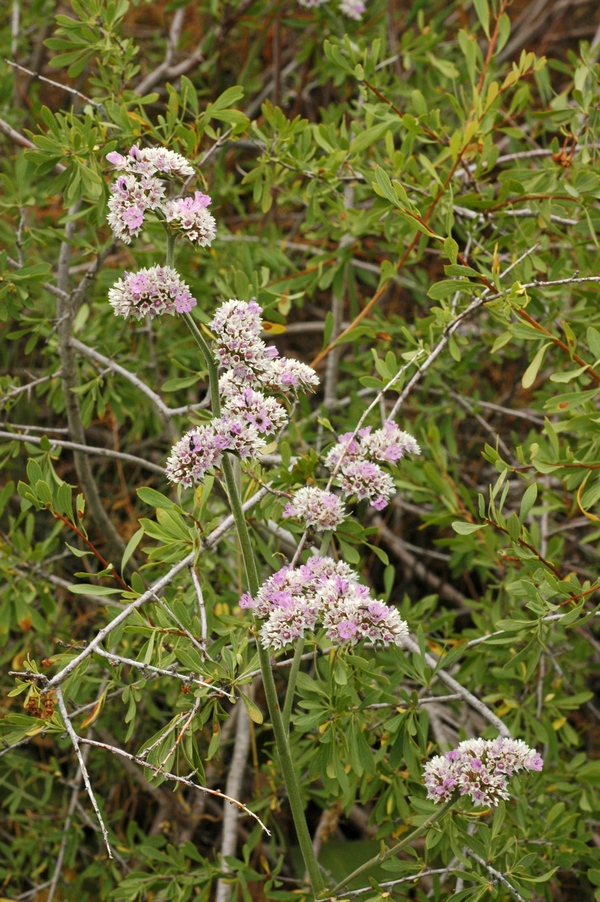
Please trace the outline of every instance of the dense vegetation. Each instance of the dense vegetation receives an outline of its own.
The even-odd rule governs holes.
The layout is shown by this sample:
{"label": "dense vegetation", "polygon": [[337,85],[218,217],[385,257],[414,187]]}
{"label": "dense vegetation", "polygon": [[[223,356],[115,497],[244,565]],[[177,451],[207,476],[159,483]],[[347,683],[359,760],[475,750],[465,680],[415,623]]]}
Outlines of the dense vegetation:
{"label": "dense vegetation", "polygon": [[[1,522],[0,897],[26,900],[110,900],[485,899],[600,899],[598,852],[600,801],[599,719],[600,395],[600,12],[594,2],[511,6],[506,0],[369,2],[362,16],[358,4],[190,0],[12,0],[1,13],[0,116]],[[254,457],[228,453],[189,488],[166,479],[171,448],[192,430],[202,437],[218,415],[210,323],[224,301],[255,299],[263,310],[263,342],[317,370],[317,390],[278,393],[288,421]],[[335,642],[323,627],[278,650],[261,644],[261,624],[244,599],[288,562],[305,564],[316,553],[350,565],[363,585],[409,625],[403,642]],[[327,455],[341,435],[391,420],[417,440],[421,452],[386,461],[394,489],[386,506],[344,490],[347,516],[331,531],[308,530],[288,509],[300,488],[328,486]],[[210,195],[217,237],[198,244],[175,232],[159,207],[120,242],[106,223],[119,160],[132,147],[169,149],[192,163],[193,174],[165,190]],[[469,738],[522,740],[545,760],[510,780],[510,797],[495,806],[455,794],[444,810],[426,795],[425,764]],[[198,302],[190,314],[118,318],[107,297],[126,272],[173,264]],[[396,850],[347,886],[346,877],[382,849]]]}

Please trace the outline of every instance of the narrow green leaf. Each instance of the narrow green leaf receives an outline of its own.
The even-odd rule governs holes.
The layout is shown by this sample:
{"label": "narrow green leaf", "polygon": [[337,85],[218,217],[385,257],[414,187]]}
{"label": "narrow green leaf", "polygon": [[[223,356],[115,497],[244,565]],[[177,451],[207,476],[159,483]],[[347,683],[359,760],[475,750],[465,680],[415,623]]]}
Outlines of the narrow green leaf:
{"label": "narrow green leaf", "polygon": [[521,380],[523,388],[528,389],[533,385],[537,377],[537,375],[543,361],[544,356],[547,349],[553,342],[547,342],[539,348],[530,364],[527,368]]}
{"label": "narrow green leaf", "polygon": [[459,521],[453,521],[451,525],[453,530],[458,534],[466,536],[485,528],[486,528],[487,524],[476,524]]}

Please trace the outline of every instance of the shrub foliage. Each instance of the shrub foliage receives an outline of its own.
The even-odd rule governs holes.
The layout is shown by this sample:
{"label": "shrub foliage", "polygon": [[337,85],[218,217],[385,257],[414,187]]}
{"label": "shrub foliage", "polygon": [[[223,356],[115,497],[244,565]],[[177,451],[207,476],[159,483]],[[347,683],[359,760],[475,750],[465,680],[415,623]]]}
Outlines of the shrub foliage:
{"label": "shrub foliage", "polygon": [[[523,23],[506,1],[388,3],[372,0],[358,21],[335,6],[251,0],[150,3],[121,0],[14,0],[2,34],[2,217],[0,228],[1,405],[0,657],[2,662],[0,887],[10,898],[50,900],[316,899],[426,899],[600,899],[595,832],[600,814],[597,705],[600,484],[599,47],[566,37],[547,59],[513,24]],[[260,583],[293,558],[304,527],[283,512],[296,489],[328,482],[322,459],[341,434],[392,419],[417,438],[422,452],[391,467],[396,493],[383,511],[350,497],[344,522],[326,539],[309,530],[301,560],[320,549],[351,565],[374,596],[397,608],[411,631],[404,647],[334,647],[323,631],[269,657],[287,746],[323,881],[307,880],[259,644],[259,625],[238,602],[251,587],[220,469],[190,489],[169,484],[164,467],[174,442],[209,418],[208,367],[182,317],[117,319],[106,297],[123,272],[164,264],[170,249],[163,222],[150,218],[129,246],[115,240],[105,220],[113,171],[105,156],[134,146],[169,148],[193,162],[191,189],[210,194],[218,234],[209,248],[178,240],[175,265],[198,301],[192,318],[206,340],[215,310],[225,299],[257,300],[263,311],[266,342],[316,368],[321,387],[289,405],[290,423],[261,456],[232,465]],[[544,770],[512,779],[509,799],[492,809],[460,800],[444,813],[425,795],[423,765],[469,737],[521,739],[543,755]],[[347,886],[355,867],[412,838]]]}

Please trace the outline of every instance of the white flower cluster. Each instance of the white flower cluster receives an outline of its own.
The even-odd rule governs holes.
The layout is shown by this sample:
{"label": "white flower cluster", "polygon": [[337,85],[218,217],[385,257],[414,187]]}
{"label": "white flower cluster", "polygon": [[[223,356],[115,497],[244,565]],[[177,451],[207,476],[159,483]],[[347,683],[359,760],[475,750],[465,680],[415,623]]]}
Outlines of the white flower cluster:
{"label": "white flower cluster", "polygon": [[330,449],[324,460],[325,467],[336,472],[336,480],[347,495],[356,495],[358,499],[368,498],[377,510],[382,510],[396,491],[393,480],[381,467],[379,463],[389,463],[394,464],[407,453],[420,454],[420,447],[412,435],[399,429],[395,423],[388,420],[381,429],[372,432],[370,426],[360,430],[357,434],[347,433],[339,436],[337,444]]}
{"label": "white flower cluster", "polygon": [[337,495],[314,486],[307,486],[301,488],[294,493],[293,501],[287,504],[284,513],[284,517],[289,518],[293,517],[302,520],[309,527],[313,527],[316,531],[333,530],[344,521],[345,513],[343,502]]}
{"label": "white flower cluster", "polygon": [[[366,9],[365,3],[360,0],[341,0],[339,7],[339,11],[344,15],[356,21],[360,21]],[[301,6],[308,8],[316,8],[325,4],[329,0],[298,0]]]}
{"label": "white flower cluster", "polygon": [[165,198],[165,187],[160,177],[174,177],[182,180],[194,174],[194,170],[190,163],[178,153],[162,148],[140,148],[134,145],[126,156],[115,151],[108,154],[107,159],[121,173],[111,185],[111,195],[108,202],[109,212],[107,219],[115,236],[127,244],[140,233],[147,211],[157,212],[177,231],[186,236],[190,241],[201,246],[209,246],[216,234],[216,222],[206,208],[212,202],[209,196],[196,191],[194,196],[169,200]]}
{"label": "white flower cluster", "polygon": [[457,748],[442,756],[436,756],[427,763],[424,770],[424,779],[429,798],[441,803],[450,800],[455,793],[469,796],[475,805],[497,805],[500,800],[510,798],[507,788],[509,778],[519,770],[542,771],[543,761],[540,755],[521,740],[499,738],[494,740],[472,739],[460,743]]}
{"label": "white flower cluster", "polygon": [[275,650],[282,648],[303,637],[306,630],[314,630],[319,623],[326,629],[327,636],[335,645],[354,645],[364,639],[383,646],[391,644],[401,645],[409,630],[397,610],[371,598],[368,587],[359,583],[357,575],[345,562],[335,562],[332,558],[314,556],[301,566],[296,568],[286,565],[263,584],[254,598],[246,592],[240,600],[240,607],[252,609],[259,618],[267,618],[260,635],[263,646]]}
{"label": "white flower cluster", "polygon": [[109,291],[108,299],[116,314],[125,317],[131,316],[140,319],[147,315],[151,316],[189,312],[197,303],[189,288],[174,269],[170,267],[155,266],[132,273],[125,272],[123,277],[116,282]]}
{"label": "white flower cluster", "polygon": [[166,466],[167,476],[172,482],[188,486],[201,481],[207,471],[220,465],[224,451],[234,452],[243,458],[254,457],[266,446],[265,436],[283,428],[287,421],[286,409],[275,399],[264,395],[262,389],[283,392],[303,390],[318,383],[318,378],[311,368],[299,362],[278,357],[277,348],[267,348],[260,338],[262,309],[254,300],[248,303],[230,299],[222,305],[216,313],[210,325],[215,338],[214,347],[216,360],[227,369],[218,382],[222,404],[221,416],[191,430],[173,447]]}

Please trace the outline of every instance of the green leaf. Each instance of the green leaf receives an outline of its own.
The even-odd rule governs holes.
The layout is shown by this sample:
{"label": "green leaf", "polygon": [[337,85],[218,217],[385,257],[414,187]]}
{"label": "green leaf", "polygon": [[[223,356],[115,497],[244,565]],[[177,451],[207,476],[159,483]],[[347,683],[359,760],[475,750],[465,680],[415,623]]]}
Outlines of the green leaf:
{"label": "green leaf", "polygon": [[128,562],[137,548],[144,534],[144,530],[140,527],[133,535],[128,542],[122,557],[121,566],[121,572],[122,574]]}
{"label": "green leaf", "polygon": [[455,294],[457,292],[472,293],[480,286],[465,280],[450,279],[434,283],[430,288],[427,293],[429,297],[435,300],[442,300]]}
{"label": "green leaf", "polygon": [[527,368],[521,380],[523,388],[528,389],[533,385],[537,377],[538,372],[541,366],[547,348],[551,346],[553,342],[547,342],[539,348],[530,364]]}
{"label": "green leaf", "polygon": [[538,491],[537,484],[534,483],[528,487],[524,493],[521,502],[519,516],[520,521],[522,524],[535,503]]}
{"label": "green leaf", "polygon": [[451,237],[447,237],[444,241],[444,249],[446,253],[452,264],[457,264],[457,259],[459,250],[459,246],[457,242]]}
{"label": "green leaf", "polygon": [[240,696],[250,718],[255,724],[263,724],[263,715],[261,711],[258,707],[248,696],[241,692]]}
{"label": "green leaf", "polygon": [[467,536],[465,535],[470,535],[482,529],[486,528],[487,524],[476,524],[460,521],[453,521],[451,524],[452,528],[457,534]]}
{"label": "green leaf", "polygon": [[119,588],[108,587],[104,586],[96,586],[89,584],[73,584],[68,586],[69,591],[74,594],[88,595],[105,596],[120,595],[123,590]]}
{"label": "green leaf", "polygon": [[[402,209],[402,205],[387,173],[378,165],[375,170],[375,181],[371,184],[377,194],[388,199],[395,207]],[[404,199],[408,200],[406,194],[402,188],[398,186],[399,192],[401,196],[403,195]]]}
{"label": "green leaf", "polygon": [[489,29],[490,21],[490,12],[487,0],[473,0],[473,4],[477,17],[488,40],[490,40],[490,33]]}
{"label": "green leaf", "polygon": [[390,127],[390,122],[381,122],[360,132],[356,138],[350,143],[350,154],[360,154],[378,140],[384,136]]}
{"label": "green leaf", "polygon": [[158,509],[171,510],[177,507],[172,501],[154,489],[147,487],[142,487],[137,490],[137,495],[142,501],[154,508]]}

